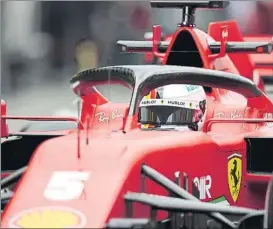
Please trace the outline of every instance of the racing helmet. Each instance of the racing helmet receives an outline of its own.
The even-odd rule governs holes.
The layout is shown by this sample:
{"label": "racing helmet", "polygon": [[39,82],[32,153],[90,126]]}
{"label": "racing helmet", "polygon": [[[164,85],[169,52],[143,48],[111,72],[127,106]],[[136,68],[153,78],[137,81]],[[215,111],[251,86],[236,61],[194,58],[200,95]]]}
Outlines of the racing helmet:
{"label": "racing helmet", "polygon": [[182,131],[187,130],[197,131],[202,129],[204,122],[206,114],[206,94],[203,87],[196,85],[176,84],[172,84],[156,89],[157,94],[156,98],[144,97],[140,103],[139,108],[138,119],[142,126],[142,128],[148,128],[173,129]]}

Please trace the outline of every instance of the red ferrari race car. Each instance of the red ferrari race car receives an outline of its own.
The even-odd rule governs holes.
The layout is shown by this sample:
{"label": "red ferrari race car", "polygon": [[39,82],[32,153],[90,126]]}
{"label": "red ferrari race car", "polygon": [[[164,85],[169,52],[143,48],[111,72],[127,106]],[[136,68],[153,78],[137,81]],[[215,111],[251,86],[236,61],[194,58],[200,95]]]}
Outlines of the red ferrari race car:
{"label": "red ferrari race car", "polygon": [[[273,120],[273,103],[252,81],[232,72],[236,70],[227,56],[221,57],[226,60],[218,63],[213,70],[208,68],[211,59],[223,54],[226,44],[224,38],[221,44],[213,43],[220,54],[209,54],[209,47],[199,45],[194,54],[186,59],[182,52],[172,52],[175,46],[182,50],[184,37],[193,43],[196,38],[185,17],[185,23],[180,29],[182,39],[170,44],[164,57],[170,65],[148,65],[112,66],[85,70],[72,77],[71,86],[76,94],[82,99],[80,118],[7,116],[5,102],[1,101],[1,137],[8,139],[1,144],[1,159],[2,172],[13,171],[1,181],[2,228],[156,228],[224,228],[272,228],[272,186],[268,184],[272,176]],[[77,129],[61,132],[29,132],[9,133],[6,119],[21,119],[41,121],[76,121]],[[120,85],[131,90],[129,103],[111,103],[95,88],[101,85]],[[202,1],[202,3],[176,3],[188,12],[196,7],[217,8],[223,7],[224,2],[210,2]],[[176,66],[179,59],[189,63],[192,59],[192,65]],[[153,5],[161,6],[170,2],[152,2]],[[262,48],[269,48],[264,43]]]}
{"label": "red ferrari race car", "polygon": [[[265,212],[252,209],[264,209],[265,194],[272,170],[272,128],[266,124],[273,121],[261,117],[273,113],[273,104],[251,81],[234,74],[192,67],[153,65],[107,67],[87,70],[76,75],[71,80],[74,90],[81,95],[84,101],[83,112],[94,116],[90,122],[82,120],[85,124],[78,130],[64,136],[46,134],[16,133],[20,138],[2,143],[2,169],[16,170],[1,181],[1,189],[6,188],[23,175],[15,190],[3,191],[1,198],[2,204],[9,199],[2,216],[2,225],[6,228],[84,227],[102,228],[111,217],[122,217],[125,211],[123,201],[124,193],[127,204],[127,218],[149,217],[149,209],[137,204],[132,210],[131,202],[139,202],[145,205],[151,205],[153,216],[157,210],[170,211],[172,216],[177,216],[177,220],[182,220],[175,212],[196,212],[209,214],[212,218],[230,228],[236,228],[236,224],[221,214],[215,212],[246,215],[250,217],[254,214],[257,219],[256,228],[263,228],[259,223]],[[132,88],[131,102],[123,117],[113,110],[122,105],[105,103],[100,105],[90,102],[87,96],[98,96],[92,88],[98,84],[109,82],[109,72],[113,83],[119,83]],[[165,98],[141,100],[149,91],[161,87],[186,84],[185,88],[194,91],[198,86],[206,88],[206,103],[197,103],[197,101]],[[149,224],[149,220],[120,219],[115,221],[110,221],[107,227],[126,228],[132,228],[127,224]],[[192,128],[197,120],[193,115],[199,111],[205,115],[202,131]],[[249,209],[214,205],[199,205],[198,199],[203,201],[249,207]],[[165,229],[171,227],[167,215],[160,211],[158,217]],[[3,115],[1,128],[5,130],[3,121],[12,117]],[[111,110],[110,116],[97,115]],[[154,125],[149,128],[141,128],[144,124]],[[188,201],[178,202],[179,198],[189,199]],[[183,188],[178,185],[183,177]],[[167,197],[168,191],[176,197]],[[31,158],[27,163],[21,159]],[[188,127],[188,130],[181,130],[180,127]],[[262,145],[266,146],[263,150],[259,149]],[[130,191],[143,193],[126,193]],[[146,179],[151,178],[155,183]],[[34,151],[34,144],[38,145]],[[199,223],[204,221],[198,218]],[[169,120],[170,115],[174,116]]]}
{"label": "red ferrari race car", "polygon": [[[234,19],[229,21],[214,22],[209,24],[207,33],[210,36],[207,42],[211,41],[211,38],[218,42],[222,40],[222,36],[221,31],[223,27],[227,27],[226,39],[229,43],[227,46],[227,55],[231,60],[238,71],[239,74],[252,80],[260,89],[265,90],[265,85],[273,85],[273,59],[272,44],[267,50],[257,46],[273,43],[273,35],[268,35],[244,36],[241,32],[237,23]],[[159,51],[162,54],[153,53],[152,48],[153,32],[147,32],[144,37],[146,41],[151,41],[146,43],[145,47],[141,47],[141,43],[138,42],[138,49],[130,50],[134,52],[145,51],[144,59],[146,64],[167,64],[166,59],[164,59],[164,53],[166,52],[167,48],[172,41],[172,39],[176,41],[178,40],[177,33],[181,35],[179,29],[173,34],[167,34],[169,35],[162,34],[160,40]],[[198,34],[195,37],[195,43],[199,43],[203,47],[204,38],[199,34],[204,32],[191,27],[191,32]],[[209,43],[209,48],[212,53],[214,52],[219,52],[219,47],[216,51],[215,45]],[[170,4],[161,7],[175,7],[175,5]],[[186,47],[189,41],[184,39],[183,41]],[[182,50],[188,52],[193,50]],[[124,42],[119,41],[119,45]],[[171,51],[177,51],[176,49]],[[260,44],[257,43],[259,40]]]}

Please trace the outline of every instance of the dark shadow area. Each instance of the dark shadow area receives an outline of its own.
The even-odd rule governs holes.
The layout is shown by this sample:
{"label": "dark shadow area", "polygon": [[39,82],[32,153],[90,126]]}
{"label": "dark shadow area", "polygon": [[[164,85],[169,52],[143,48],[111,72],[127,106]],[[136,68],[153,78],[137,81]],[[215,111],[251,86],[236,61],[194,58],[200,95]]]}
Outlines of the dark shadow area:
{"label": "dark shadow area", "polygon": [[37,146],[41,144],[42,142],[47,140],[59,136],[38,136],[28,135],[30,136],[25,136],[19,137],[15,139],[8,140],[2,143],[1,144],[1,167],[2,171],[11,170],[16,170],[21,168],[27,165],[32,156],[33,153]]}
{"label": "dark shadow area", "polygon": [[167,61],[166,64],[171,65],[177,65],[184,66],[197,67],[202,68],[203,66],[203,62],[198,49],[192,36],[188,31],[182,31],[177,37],[175,42],[174,43],[170,53]]}

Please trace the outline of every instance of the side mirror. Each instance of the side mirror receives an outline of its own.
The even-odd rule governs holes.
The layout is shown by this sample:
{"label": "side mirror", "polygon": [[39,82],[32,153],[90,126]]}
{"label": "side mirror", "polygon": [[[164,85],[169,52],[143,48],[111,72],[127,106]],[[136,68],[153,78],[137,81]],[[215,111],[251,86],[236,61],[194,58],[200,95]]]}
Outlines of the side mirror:
{"label": "side mirror", "polygon": [[6,103],[5,101],[1,99],[1,138],[6,137],[8,137],[9,133],[7,124],[6,123],[6,119],[3,118],[3,116],[6,116]]}

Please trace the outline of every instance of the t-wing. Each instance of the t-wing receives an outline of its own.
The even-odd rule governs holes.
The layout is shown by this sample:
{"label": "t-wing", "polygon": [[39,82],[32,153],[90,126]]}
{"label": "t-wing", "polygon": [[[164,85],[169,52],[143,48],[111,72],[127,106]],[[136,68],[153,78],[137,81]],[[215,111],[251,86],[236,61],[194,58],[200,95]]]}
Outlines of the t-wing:
{"label": "t-wing", "polygon": [[[271,41],[267,42],[238,42],[238,40],[234,40],[235,42],[228,42],[229,32],[229,27],[223,24],[220,29],[221,30],[217,29],[217,33],[221,34],[221,42],[208,42],[208,47],[210,50],[212,55],[220,53],[221,57],[228,53],[236,53],[240,52],[255,53],[272,53],[273,45]],[[185,1],[161,1],[151,1],[151,8],[178,8],[182,10],[182,22],[178,24],[179,28],[187,27],[193,29],[195,26],[194,22],[195,16],[195,10],[199,8],[214,9],[224,9],[229,5],[229,1],[201,1],[197,2]],[[151,52],[160,58],[160,54],[156,52],[166,52],[171,42],[166,41],[162,41],[161,26],[154,26],[153,28],[152,41],[125,41],[121,40],[117,42],[119,48],[121,52]],[[175,50],[175,52],[184,51],[186,50]]]}
{"label": "t-wing", "polygon": [[95,86],[99,83],[107,83],[110,79],[121,84],[127,84],[133,88],[133,90],[128,115],[133,116],[136,112],[137,108],[141,99],[152,90],[156,89],[156,88],[171,84],[187,84],[200,85],[212,88],[212,90],[217,90],[219,88],[234,91],[248,98],[249,106],[254,107],[258,105],[257,101],[250,104],[250,100],[259,98],[264,105],[272,109],[272,105],[267,97],[257,88],[253,82],[241,76],[230,73],[219,71],[198,68],[177,66],[151,65],[130,65],[126,66],[119,66],[95,68],[81,72],[70,80],[73,90],[77,95],[79,90],[81,94],[86,93],[86,85]]}
{"label": "t-wing", "polygon": [[[264,53],[269,54],[271,53],[273,48],[273,44],[270,42],[227,42],[226,47],[226,53],[239,53],[243,52],[250,53]],[[151,41],[134,41],[120,40],[116,42],[120,51],[120,52],[129,53],[133,53],[152,52],[153,50],[153,42]],[[221,43],[219,42],[208,42],[208,45],[212,54],[216,54],[220,52]],[[161,41],[158,46],[158,51],[163,53],[166,52],[167,48],[169,47],[170,43],[169,41]]]}

